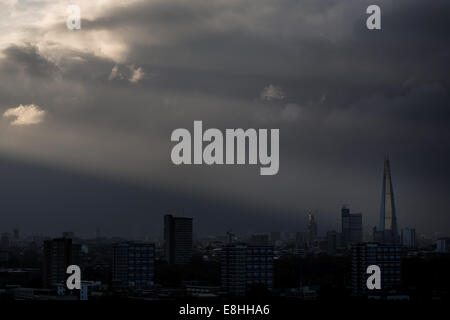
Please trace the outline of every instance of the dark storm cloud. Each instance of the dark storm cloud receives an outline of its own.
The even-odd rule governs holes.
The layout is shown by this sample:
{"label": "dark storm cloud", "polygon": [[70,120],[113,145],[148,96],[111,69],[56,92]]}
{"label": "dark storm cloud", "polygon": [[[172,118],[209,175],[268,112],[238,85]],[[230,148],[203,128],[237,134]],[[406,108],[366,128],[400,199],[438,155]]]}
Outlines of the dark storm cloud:
{"label": "dark storm cloud", "polygon": [[51,77],[58,72],[57,66],[42,56],[36,46],[30,44],[26,44],[21,46],[13,45],[5,49],[3,52],[6,60],[2,61],[2,65],[6,68],[5,72],[15,73],[22,70],[30,76],[38,78],[47,78]]}
{"label": "dark storm cloud", "polygon": [[[13,44],[4,50],[0,80],[0,109],[24,103],[36,103],[50,113],[47,121],[30,133],[1,127],[4,136],[15,143],[2,143],[6,151],[26,155],[25,148],[32,159],[56,165],[70,163],[70,167],[100,174],[104,172],[163,189],[176,202],[183,195],[197,199],[187,204],[211,225],[224,202],[229,203],[230,223],[239,224],[238,211],[245,206],[246,217],[254,217],[251,207],[265,217],[272,213],[272,220],[256,221],[248,229],[266,229],[280,221],[299,222],[308,210],[319,208],[321,226],[335,228],[340,204],[349,202],[355,210],[363,212],[366,226],[376,224],[378,212],[383,158],[388,151],[391,155],[395,189],[398,193],[399,224],[421,227],[426,231],[448,231],[450,207],[446,195],[450,191],[449,148],[449,77],[450,45],[448,41],[450,6],[448,1],[438,0],[428,3],[419,0],[375,1],[382,8],[382,31],[370,31],[365,28],[366,8],[373,1],[303,0],[214,1],[190,0],[186,1],[148,1],[106,10],[103,14],[85,20],[79,33],[66,33],[63,24],[48,26],[47,34],[57,33],[54,40],[48,35],[41,45],[45,49],[50,39],[57,42],[67,35],[73,37],[74,47],[64,43],[39,51],[36,46]],[[191,128],[192,120],[204,120],[205,126],[222,128],[245,127],[281,128],[280,174],[263,180],[253,168],[192,168],[172,166],[169,159],[171,130],[180,127]],[[98,39],[112,39],[126,46],[125,58],[115,59],[115,55],[85,45],[84,41],[97,32],[101,33]],[[279,86],[285,95],[283,99],[266,101],[259,96],[267,85]],[[140,81],[132,84],[129,80],[136,68],[142,68],[144,75]],[[152,208],[140,204],[130,210],[135,213]],[[204,199],[215,199],[209,208],[199,205]],[[422,224],[423,211],[430,211],[428,224]],[[14,71],[25,70],[26,81]],[[122,76],[111,77],[114,67]],[[111,218],[120,224],[119,214]]]}
{"label": "dark storm cloud", "polygon": [[420,1],[401,1],[394,4],[389,1],[382,2],[384,30],[378,34],[368,31],[365,27],[367,1],[284,1],[278,2],[262,1],[246,4],[226,4],[222,2],[188,1],[189,2],[150,3],[110,12],[105,17],[86,23],[86,28],[112,30],[120,36],[127,39],[133,48],[130,59],[146,65],[155,75],[155,85],[178,90],[194,90],[223,95],[249,98],[264,85],[274,80],[291,92],[290,96],[299,100],[318,99],[325,91],[334,94],[338,107],[378,91],[397,93],[403,89],[401,83],[414,80],[416,84],[429,81],[446,81],[445,68],[441,68],[448,56],[447,36],[449,5],[442,0],[424,8]]}

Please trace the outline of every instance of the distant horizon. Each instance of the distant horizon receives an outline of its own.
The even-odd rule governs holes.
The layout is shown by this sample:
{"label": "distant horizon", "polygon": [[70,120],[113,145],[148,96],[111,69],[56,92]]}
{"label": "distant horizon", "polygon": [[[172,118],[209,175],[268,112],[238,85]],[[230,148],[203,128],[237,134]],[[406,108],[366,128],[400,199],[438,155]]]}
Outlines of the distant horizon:
{"label": "distant horizon", "polygon": [[[363,234],[372,233],[373,226],[378,228],[379,213],[373,220],[376,222],[372,225],[367,224],[365,214],[359,210],[353,210],[351,203],[347,203],[343,202],[337,209],[334,217],[337,222],[336,227],[332,227],[330,222],[326,223],[325,228],[321,222],[321,215],[325,214],[315,209],[307,210],[302,214],[298,216],[299,220],[304,220],[302,225],[299,229],[291,228],[285,228],[272,230],[265,227],[257,229],[252,225],[247,232],[241,226],[237,226],[236,231],[243,235],[249,235],[255,233],[269,233],[274,231],[289,232],[304,232],[306,227],[307,214],[311,212],[316,215],[316,219],[318,223],[319,233],[324,235],[328,231],[336,231],[340,232],[341,227],[340,222],[341,211],[342,206],[347,205],[350,209],[351,213],[362,213],[363,221]],[[199,231],[195,230],[196,222],[195,215],[190,214],[182,208],[180,212],[175,212],[175,210],[167,210],[163,213],[158,213],[160,217],[157,222],[161,227],[160,235],[155,232],[132,234],[127,234],[126,231],[108,232],[109,237],[124,237],[128,238],[134,236],[138,237],[149,236],[162,237],[163,218],[165,214],[171,214],[175,216],[186,217],[190,217],[194,218],[194,232],[204,236],[212,235],[216,236],[220,233],[209,233],[204,230]],[[400,220],[399,234],[403,228],[412,228],[416,229],[417,234],[424,234],[432,237],[437,234],[446,235],[450,235],[450,233],[436,231],[432,232],[421,231],[415,226],[408,224],[404,225]],[[72,176],[74,173],[61,168],[57,169],[39,165],[39,167],[52,172],[64,173],[69,172]],[[112,184],[117,183],[112,177],[94,177],[96,182],[105,180],[107,184]],[[29,235],[39,235],[39,231],[27,231],[30,229],[25,229]],[[57,236],[59,231],[52,231],[48,232],[43,233]],[[79,234],[86,237],[90,232],[81,232],[79,231],[74,234]],[[132,188],[142,189],[137,185],[127,184]],[[95,235],[97,225],[92,227],[92,234]],[[394,174],[394,192],[396,191],[395,184],[395,171]],[[227,227],[222,234],[226,235],[226,230],[231,229]],[[215,225],[207,224],[210,227],[215,228]],[[206,217],[206,219],[214,219],[214,217]],[[28,165],[28,162],[22,162],[22,164]],[[80,176],[92,178],[83,174]],[[12,227],[9,232],[11,232],[16,227]],[[6,230],[0,230],[1,233],[8,231]],[[381,190],[380,192],[380,202],[381,200]],[[289,226],[289,221],[285,222]],[[381,181],[380,183],[380,191],[381,189]],[[91,206],[95,207],[95,203]],[[379,212],[379,208],[375,211]],[[20,231],[23,229],[19,227]]]}

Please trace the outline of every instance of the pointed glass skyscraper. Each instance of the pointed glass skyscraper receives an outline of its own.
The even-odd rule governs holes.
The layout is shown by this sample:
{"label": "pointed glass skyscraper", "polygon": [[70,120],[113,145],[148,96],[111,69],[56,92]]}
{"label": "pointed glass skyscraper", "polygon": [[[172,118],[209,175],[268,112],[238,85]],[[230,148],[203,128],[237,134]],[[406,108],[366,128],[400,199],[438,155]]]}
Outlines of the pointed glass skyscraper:
{"label": "pointed glass skyscraper", "polygon": [[391,174],[389,158],[387,157],[384,164],[384,171],[382,191],[382,195],[380,215],[380,220],[379,229],[383,234],[383,242],[388,243],[397,243],[399,242],[395,203]]}

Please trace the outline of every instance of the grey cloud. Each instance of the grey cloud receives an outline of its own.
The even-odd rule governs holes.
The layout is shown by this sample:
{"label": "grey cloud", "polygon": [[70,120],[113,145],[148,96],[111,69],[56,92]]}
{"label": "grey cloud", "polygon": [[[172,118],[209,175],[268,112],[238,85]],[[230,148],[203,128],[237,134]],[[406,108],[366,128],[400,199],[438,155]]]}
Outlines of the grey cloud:
{"label": "grey cloud", "polygon": [[3,52],[6,57],[6,60],[0,61],[4,67],[9,72],[17,71],[23,69],[28,74],[33,77],[46,78],[52,77],[58,70],[57,66],[53,63],[42,56],[36,46],[29,44],[25,44],[23,45],[13,45],[5,49]]}
{"label": "grey cloud", "polygon": [[[448,143],[450,114],[448,110],[450,45],[448,39],[450,5],[448,1],[435,0],[432,5],[418,0],[378,1],[382,9],[382,32],[370,32],[365,27],[365,9],[372,1],[305,0],[257,1],[208,1],[192,0],[145,3],[106,12],[96,20],[84,21],[81,32],[108,31],[130,49],[126,62],[118,64],[118,71],[124,76],[108,81],[117,61],[96,56],[94,52],[78,51],[68,47],[56,47],[59,59],[54,61],[34,47],[14,44],[5,50],[0,77],[0,112],[21,103],[45,105],[52,116],[44,128],[36,128],[34,132],[12,132],[2,126],[2,136],[14,141],[17,149],[1,149],[6,152],[25,156],[57,166],[70,163],[70,168],[99,174],[104,170],[125,180],[155,185],[171,194],[185,193],[199,198],[220,199],[234,205],[234,211],[244,206],[273,213],[273,221],[284,219],[297,222],[308,209],[317,208],[322,212],[321,224],[333,227],[338,208],[345,201],[363,212],[367,226],[376,221],[383,156],[391,152],[395,187],[399,197],[399,210],[403,215],[400,224],[419,223],[424,210],[428,210],[433,218],[424,230],[445,229],[443,221],[449,221],[443,213],[449,209],[446,199],[450,180]],[[280,174],[262,181],[254,168],[206,168],[172,167],[168,156],[171,148],[169,137],[172,129],[191,126],[199,118],[206,126],[219,128],[256,127],[280,128],[281,140]],[[279,86],[286,96],[283,100],[261,101],[260,92],[268,84]],[[145,76],[136,86],[129,83],[131,63],[145,71]],[[31,155],[22,151],[30,145],[35,146]],[[428,199],[433,199],[435,207],[430,211]]]}

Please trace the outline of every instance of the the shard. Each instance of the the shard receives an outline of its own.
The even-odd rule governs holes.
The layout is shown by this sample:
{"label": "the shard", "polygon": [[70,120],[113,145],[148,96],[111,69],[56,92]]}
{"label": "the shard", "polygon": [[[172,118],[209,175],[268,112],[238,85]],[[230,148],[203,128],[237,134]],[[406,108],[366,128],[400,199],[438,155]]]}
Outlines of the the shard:
{"label": "the shard", "polygon": [[384,170],[382,192],[379,229],[382,237],[382,242],[387,243],[398,243],[399,241],[397,222],[396,213],[395,203],[392,180],[390,166],[389,158],[387,157],[384,164]]}

